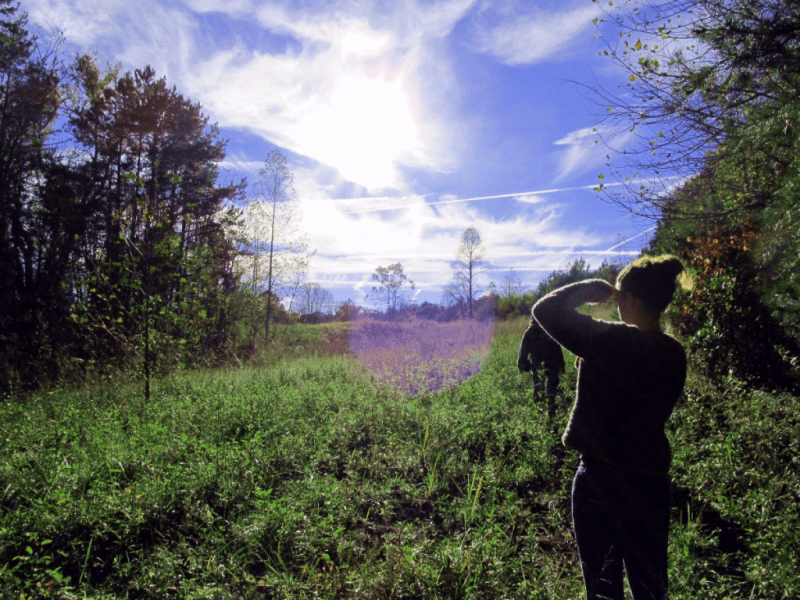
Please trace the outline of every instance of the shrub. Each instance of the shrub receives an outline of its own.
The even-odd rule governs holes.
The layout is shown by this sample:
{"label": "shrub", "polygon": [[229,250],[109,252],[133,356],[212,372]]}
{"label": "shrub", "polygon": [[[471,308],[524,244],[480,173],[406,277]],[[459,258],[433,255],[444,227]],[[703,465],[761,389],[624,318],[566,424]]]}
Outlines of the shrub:
{"label": "shrub", "polygon": [[753,263],[751,253],[758,236],[758,228],[752,221],[747,220],[739,224],[714,227],[694,242],[695,246],[693,252],[682,257],[695,278],[695,289],[690,293],[679,293],[671,312],[680,335],[690,337],[687,347],[705,374],[713,379],[733,376],[760,385],[773,385],[792,386],[791,366],[785,357],[798,354],[796,347],[770,313],[758,291],[765,283],[762,273]]}

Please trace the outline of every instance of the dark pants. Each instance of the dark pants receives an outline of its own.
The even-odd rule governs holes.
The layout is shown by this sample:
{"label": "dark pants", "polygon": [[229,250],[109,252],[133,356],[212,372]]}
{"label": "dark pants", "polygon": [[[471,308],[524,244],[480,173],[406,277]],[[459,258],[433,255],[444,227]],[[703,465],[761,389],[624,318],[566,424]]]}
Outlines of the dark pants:
{"label": "dark pants", "polygon": [[[545,393],[548,403],[548,410],[550,417],[554,416],[555,410],[555,399],[559,383],[559,369],[544,368],[544,378],[546,381]],[[534,389],[534,401],[540,401],[542,385],[539,370],[535,368],[531,370]]]}
{"label": "dark pants", "polygon": [[634,600],[663,600],[667,598],[667,551],[670,504],[670,486],[668,477],[647,477],[616,469],[596,459],[584,456],[574,479],[572,491],[572,510],[574,527],[588,599],[622,600],[624,596],[623,587],[623,563]]}

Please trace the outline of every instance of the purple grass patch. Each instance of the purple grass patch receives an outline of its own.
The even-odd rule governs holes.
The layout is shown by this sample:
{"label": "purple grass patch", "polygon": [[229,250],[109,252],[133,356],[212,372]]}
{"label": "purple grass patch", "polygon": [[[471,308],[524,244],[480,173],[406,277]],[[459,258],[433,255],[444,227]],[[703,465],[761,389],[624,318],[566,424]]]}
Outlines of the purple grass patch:
{"label": "purple grass patch", "polygon": [[453,386],[478,372],[489,350],[494,328],[494,321],[463,320],[447,323],[418,319],[399,321],[382,321],[370,319],[364,319],[351,323],[349,346],[364,367],[382,381],[401,391],[414,395],[429,393]]}

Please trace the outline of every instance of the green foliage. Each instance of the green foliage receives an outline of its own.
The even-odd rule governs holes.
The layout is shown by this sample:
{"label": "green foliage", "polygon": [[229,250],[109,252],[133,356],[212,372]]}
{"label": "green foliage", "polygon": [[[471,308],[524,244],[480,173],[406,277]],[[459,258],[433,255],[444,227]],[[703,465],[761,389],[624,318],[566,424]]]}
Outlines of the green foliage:
{"label": "green foliage", "polygon": [[335,314],[335,321],[348,322],[357,319],[361,311],[361,307],[357,305],[350,299],[348,299],[338,308]]}
{"label": "green foliage", "polygon": [[772,316],[769,308],[762,300],[760,290],[768,280],[753,259],[753,251],[759,240],[759,227],[751,220],[738,225],[717,227],[696,238],[686,238],[681,248],[681,256],[695,280],[695,288],[690,292],[679,291],[676,300],[668,312],[680,336],[686,339],[687,347],[698,367],[713,380],[724,384],[732,376],[758,386],[777,386],[795,390],[798,372],[790,358],[798,353],[796,342]]}
{"label": "green foliage", "polygon": [[[3,155],[0,161],[0,221],[4,230],[0,238],[0,273],[6,283],[0,296],[0,394],[18,385],[33,389],[63,380],[79,380],[92,372],[123,368],[142,371],[146,380],[154,373],[208,360],[225,342],[229,323],[224,296],[235,289],[233,228],[239,212],[223,206],[240,195],[243,184],[217,185],[218,164],[224,157],[225,143],[217,139],[218,131],[201,112],[201,107],[186,100],[148,67],[121,76],[116,69],[103,74],[91,57],[81,56],[71,65],[60,64],[58,57],[38,48],[36,40],[25,32],[25,16],[4,1],[0,28],[9,32],[0,40],[3,68],[0,77],[0,145]],[[44,143],[59,125],[59,149]]]}
{"label": "green foliage", "polygon": [[[684,24],[664,24],[671,10],[681,7],[681,2],[664,4],[657,19],[642,11],[631,19],[673,41],[664,75],[651,70],[642,73],[643,82],[633,93],[643,104],[621,107],[621,114],[637,114],[668,134],[655,143],[660,154],[649,165],[664,174],[691,163],[690,178],[668,193],[657,194],[643,186],[635,205],[655,207],[660,226],[650,248],[656,253],[675,252],[691,265],[698,284],[694,295],[681,298],[680,328],[708,375],[722,383],[731,373],[762,385],[795,386],[800,352],[799,290],[796,276],[799,231],[797,225],[798,142],[796,126],[800,114],[797,42],[800,37],[800,13],[792,3],[761,1],[738,3],[697,0],[686,4],[697,8]],[[704,41],[707,51],[699,54],[676,51],[678,41],[691,37]],[[643,48],[630,47],[631,57],[649,53]]]}
{"label": "green foliage", "polygon": [[800,541],[792,532],[797,531],[799,496],[793,483],[797,478],[798,401],[794,395],[756,390],[732,378],[723,389],[710,385],[703,373],[691,372],[686,388],[685,399],[676,409],[670,425],[670,439],[674,453],[673,472],[677,485],[673,492],[674,503],[672,533],[671,583],[673,596],[689,598],[788,598],[797,595],[800,584],[794,566]]}
{"label": "green foliage", "polygon": [[[461,389],[437,396],[409,397],[376,385],[351,359],[301,360],[271,370],[176,377],[153,386],[154,402],[145,407],[139,394],[121,384],[84,392],[55,391],[6,410],[2,423],[4,496],[0,516],[0,564],[5,564],[1,593],[29,594],[48,586],[55,593],[111,597],[124,588],[128,594],[206,595],[228,598],[256,593],[287,597],[313,594],[383,598],[387,590],[438,598],[496,596],[506,590],[552,597],[579,591],[577,557],[549,564],[554,549],[570,549],[568,502],[560,485],[542,495],[561,467],[549,449],[557,442],[551,433],[537,433],[547,417],[529,402],[529,381],[509,370],[520,323],[496,337],[495,355],[486,362],[486,372]],[[541,511],[550,503],[559,507],[560,516]]]}
{"label": "green foliage", "polygon": [[515,316],[530,315],[531,309],[538,299],[563,286],[580,281],[593,278],[600,278],[615,284],[618,273],[622,270],[624,265],[619,263],[611,263],[604,260],[598,269],[594,270],[582,258],[575,260],[564,269],[554,271],[539,283],[534,291],[519,295],[515,294],[510,294],[498,297],[498,306],[497,310],[498,318],[503,319]]}
{"label": "green foliage", "polygon": [[498,300],[498,318],[505,319],[525,315],[529,315],[532,307],[535,303],[538,297],[533,291],[521,294],[512,294],[500,296]]}
{"label": "green foliage", "polygon": [[[152,403],[145,405],[138,391],[114,379],[92,390],[62,390],[5,403],[0,424],[0,594],[6,597],[202,597],[475,598],[526,597],[554,599],[579,597],[584,588],[571,528],[569,492],[578,456],[564,451],[558,438],[572,401],[576,372],[569,355],[553,423],[542,406],[531,402],[530,378],[516,372],[516,352],[527,318],[499,322],[482,372],[454,388],[433,395],[409,396],[376,384],[351,357],[287,360],[270,369],[188,373],[154,382]],[[673,596],[683,598],[770,598],[795,596],[800,585],[795,563],[799,549],[797,477],[798,403],[788,394],[752,390],[735,380],[720,391],[693,369],[685,394],[667,428],[675,454],[669,578]],[[299,327],[300,331],[342,330],[347,324]],[[607,306],[592,306],[593,315],[606,318]]]}
{"label": "green foliage", "polygon": [[754,249],[755,260],[764,272],[764,278],[767,284],[761,291],[762,298],[774,317],[794,340],[800,340],[800,281],[797,276],[800,271],[800,222],[797,209],[800,204],[800,178],[798,178],[800,163],[796,153],[784,179],[785,184],[776,194],[777,200],[764,210],[760,216],[761,233]]}
{"label": "green foliage", "polygon": [[55,351],[60,337],[68,335],[68,328],[64,326],[64,293],[59,284],[68,267],[60,250],[76,247],[75,230],[86,218],[85,211],[72,198],[43,193],[46,184],[42,173],[49,172],[54,160],[49,142],[61,107],[59,67],[45,52],[38,52],[36,40],[27,30],[27,14],[19,12],[19,5],[3,0],[0,4],[0,279],[3,283],[0,287],[0,394],[16,384],[25,384],[32,379],[46,378],[52,374],[51,354]]}

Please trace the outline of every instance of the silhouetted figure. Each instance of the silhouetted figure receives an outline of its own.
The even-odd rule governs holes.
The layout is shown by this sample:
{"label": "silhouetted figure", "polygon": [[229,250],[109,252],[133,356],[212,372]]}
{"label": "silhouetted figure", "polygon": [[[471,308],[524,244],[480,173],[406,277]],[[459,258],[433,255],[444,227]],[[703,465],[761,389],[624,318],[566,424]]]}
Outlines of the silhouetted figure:
{"label": "silhouetted figure", "polygon": [[[532,310],[542,327],[567,349],[580,358],[576,398],[562,441],[564,445],[581,453],[581,461],[571,489],[573,522],[588,599],[623,600],[623,563],[634,600],[663,600],[667,598],[667,551],[670,510],[670,477],[671,450],[664,426],[684,388],[687,362],[683,345],[660,330],[660,315],[670,302],[676,288],[676,279],[684,267],[677,258],[669,256],[658,258],[644,257],[630,264],[619,274],[617,288],[602,280],[591,280],[568,285],[542,298]],[[611,298],[617,301],[621,323],[599,321],[575,311],[580,304],[602,302]]]}
{"label": "silhouetted figure", "polygon": [[548,413],[551,418],[555,411],[555,398],[559,383],[559,376],[565,372],[565,363],[561,347],[539,324],[535,318],[531,317],[530,325],[525,332],[521,343],[518,358],[518,369],[522,372],[531,371],[534,389],[534,400],[539,402],[542,389],[542,382],[539,375],[540,365],[544,364],[544,373],[546,382],[545,395],[548,401]]}

